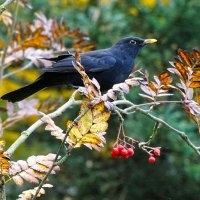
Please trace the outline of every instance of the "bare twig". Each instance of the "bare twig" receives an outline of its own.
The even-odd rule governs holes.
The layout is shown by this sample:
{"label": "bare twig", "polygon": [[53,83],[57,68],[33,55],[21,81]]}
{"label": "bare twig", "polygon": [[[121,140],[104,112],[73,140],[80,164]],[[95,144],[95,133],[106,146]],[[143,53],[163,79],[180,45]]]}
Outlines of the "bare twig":
{"label": "bare twig", "polygon": [[[144,104],[142,104],[136,105],[131,102],[127,100],[118,100],[120,101],[112,102],[115,106],[115,110],[116,109],[120,112],[124,114],[129,114],[131,113],[126,111],[132,110],[137,111],[147,116],[160,124],[164,125],[164,126],[173,131],[173,133],[174,133],[181,137],[200,157],[200,154],[199,147],[195,146],[189,138],[186,133],[179,130],[175,128],[170,125],[165,121],[161,119],[156,117],[145,110],[140,108],[141,107],[140,105],[146,106],[147,105],[151,105],[155,104],[155,102]],[[121,109],[115,105],[118,105],[124,105],[122,104],[126,105],[130,105],[131,106],[125,109]],[[159,103],[170,103],[170,101],[159,101]],[[184,103],[181,101],[172,101],[172,103]]]}
{"label": "bare twig", "polygon": [[151,114],[140,108],[136,108],[136,110],[145,115],[149,117],[155,121],[163,125],[169,129],[173,131],[173,133],[174,133],[181,137],[200,157],[200,153],[199,148],[194,145],[191,141],[186,133],[179,130],[175,128],[170,125],[165,121],[159,118],[158,118]]}
{"label": "bare twig", "polygon": [[[22,132],[20,137],[8,148],[7,153],[7,154],[11,156],[14,152],[35,130],[36,129],[44,123],[40,118],[38,121],[37,121],[33,124],[26,130]],[[76,90],[72,95],[70,99],[65,104],[60,107],[55,111],[47,115],[51,118],[54,118],[61,115],[65,110],[73,105],[81,104],[80,103],[80,101],[76,101],[75,99],[75,95],[76,95],[78,91]]]}
{"label": "bare twig", "polygon": [[32,61],[30,62],[26,65],[25,66],[18,69],[12,72],[5,74],[7,75],[2,76],[2,80],[3,79],[7,78],[17,73],[29,68],[32,67],[33,63]]}

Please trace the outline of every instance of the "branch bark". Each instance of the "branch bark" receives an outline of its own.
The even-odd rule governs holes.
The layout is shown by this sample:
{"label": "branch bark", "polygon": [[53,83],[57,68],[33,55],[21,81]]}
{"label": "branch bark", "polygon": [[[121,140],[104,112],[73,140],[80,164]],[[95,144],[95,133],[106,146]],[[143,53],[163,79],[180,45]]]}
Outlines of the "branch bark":
{"label": "branch bark", "polygon": [[15,0],[7,0],[2,4],[0,6],[0,15],[7,9],[9,5],[13,3]]}
{"label": "branch bark", "polygon": [[[27,138],[40,126],[45,123],[40,119],[33,124],[26,130],[22,132],[20,137],[10,146],[6,152],[7,154],[11,156],[14,152]],[[65,110],[73,105],[77,105],[80,104],[80,101],[75,100],[75,95],[77,94],[78,90],[76,90],[72,95],[70,99],[65,104],[60,107],[55,111],[47,115],[51,118],[54,118],[61,115]]]}

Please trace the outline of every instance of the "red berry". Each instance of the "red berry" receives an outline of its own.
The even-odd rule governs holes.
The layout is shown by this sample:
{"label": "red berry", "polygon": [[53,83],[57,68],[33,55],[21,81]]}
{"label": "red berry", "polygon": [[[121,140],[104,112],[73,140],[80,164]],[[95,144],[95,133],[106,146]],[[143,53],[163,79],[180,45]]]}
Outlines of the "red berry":
{"label": "red berry", "polygon": [[120,150],[122,151],[120,152],[123,157],[127,155],[128,155],[128,150],[124,148],[125,149]]}
{"label": "red berry", "polygon": [[156,148],[155,148],[153,152],[155,156],[160,156],[160,149]]}
{"label": "red berry", "polygon": [[117,147],[119,152],[121,152],[124,148],[124,146],[122,145],[118,145]]}
{"label": "red berry", "polygon": [[111,156],[114,158],[118,158],[118,156],[111,151]]}
{"label": "red berry", "polygon": [[127,154],[128,155],[123,155],[122,157],[126,159],[130,156]]}
{"label": "red berry", "polygon": [[131,148],[129,148],[127,149],[128,153],[129,156],[133,156],[134,154],[134,150]]}
{"label": "red berry", "polygon": [[115,155],[119,155],[119,151],[118,148],[113,148],[112,150],[112,154]]}
{"label": "red berry", "polygon": [[156,158],[152,156],[150,156],[148,160],[150,164],[151,163],[155,163],[156,162]]}

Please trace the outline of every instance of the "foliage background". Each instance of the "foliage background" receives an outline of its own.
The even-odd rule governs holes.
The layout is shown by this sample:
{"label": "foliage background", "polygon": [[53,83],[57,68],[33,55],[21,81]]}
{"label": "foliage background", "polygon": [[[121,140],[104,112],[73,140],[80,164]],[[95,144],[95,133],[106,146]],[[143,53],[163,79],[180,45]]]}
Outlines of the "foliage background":
{"label": "foliage background", "polygon": [[[155,165],[148,164],[146,155],[138,149],[133,159],[123,160],[121,159],[117,160],[110,158],[110,150],[117,135],[117,128],[118,120],[113,116],[109,126],[107,137],[107,145],[101,153],[92,152],[87,149],[82,148],[74,151],[66,163],[62,166],[61,173],[55,177],[51,177],[51,181],[55,183],[54,190],[49,190],[43,199],[50,199],[77,200],[75,199],[90,200],[96,199],[107,200],[114,199],[119,200],[144,199],[153,200],[200,199],[199,189],[200,179],[200,174],[199,159],[189,147],[178,138],[167,130],[163,128],[159,129],[158,134],[154,141],[153,145],[162,147],[162,153],[161,157]],[[149,46],[142,50],[136,62],[136,66],[144,68],[148,70],[152,78],[154,74],[158,74],[168,67],[168,61],[173,59],[176,54],[178,47],[189,50],[199,47],[200,28],[200,21],[198,17],[200,5],[198,0],[137,0],[133,1],[127,0],[79,0],[75,1],[69,0],[62,0],[58,1],[52,0],[36,0],[32,2],[33,8],[32,10],[20,8],[18,20],[23,22],[32,21],[34,17],[34,12],[42,11],[48,17],[60,19],[62,16],[66,24],[72,27],[77,27],[86,32],[97,49],[100,48],[108,47],[122,37],[130,35],[139,36],[145,38],[157,38],[159,42],[155,45]],[[200,144],[198,132],[193,124],[183,112],[181,107],[177,105],[159,106],[155,111],[156,115],[177,128],[186,132],[196,144]],[[34,154],[45,154],[57,148],[59,144],[39,128],[38,133],[34,133],[24,145],[20,147],[14,156],[17,159],[22,159]],[[126,134],[145,141],[151,133],[153,125],[152,121],[139,114],[130,116],[125,118],[125,127]],[[24,71],[14,79],[5,80],[3,84],[3,91],[12,90],[25,83],[30,82],[37,77],[38,73],[34,73],[33,69]],[[35,117],[31,117],[18,123],[4,134],[5,139],[8,145],[15,140],[18,134],[29,126],[35,119]],[[66,97],[71,94],[64,89],[60,90],[56,88],[42,92],[37,96],[44,101],[51,91],[52,98],[57,98],[61,94]],[[68,113],[58,119],[57,123],[64,127],[64,124],[67,118],[72,118],[77,115],[78,108],[74,108]],[[8,199],[15,199],[17,190],[15,185],[11,185],[7,190],[9,194]],[[137,96],[134,90],[129,95],[129,99],[137,103],[142,100]],[[3,27],[0,32],[1,38],[5,38],[5,32]],[[2,101],[0,104],[6,104]]]}

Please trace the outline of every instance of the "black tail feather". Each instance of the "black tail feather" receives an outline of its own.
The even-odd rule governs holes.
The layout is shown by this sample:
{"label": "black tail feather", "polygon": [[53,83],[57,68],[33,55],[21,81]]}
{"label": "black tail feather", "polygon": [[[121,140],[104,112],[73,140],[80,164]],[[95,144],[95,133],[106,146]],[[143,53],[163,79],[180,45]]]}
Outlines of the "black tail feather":
{"label": "black tail feather", "polygon": [[45,86],[45,85],[43,80],[39,78],[40,79],[38,79],[34,82],[26,86],[11,92],[6,94],[1,97],[1,99],[10,101],[11,102],[15,102],[20,101],[28,97],[46,87]]}

